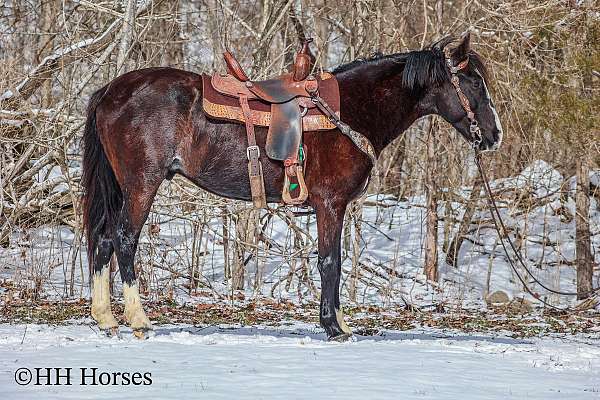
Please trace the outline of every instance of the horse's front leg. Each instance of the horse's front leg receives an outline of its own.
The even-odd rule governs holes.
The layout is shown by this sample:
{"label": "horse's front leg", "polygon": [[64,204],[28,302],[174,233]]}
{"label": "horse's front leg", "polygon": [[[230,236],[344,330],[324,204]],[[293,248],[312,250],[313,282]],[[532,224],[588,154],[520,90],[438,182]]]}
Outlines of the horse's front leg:
{"label": "horse's front leg", "polygon": [[339,299],[341,268],[341,236],[346,203],[334,205],[328,202],[314,204],[317,216],[318,238],[318,268],[321,278],[320,322],[327,334],[329,340],[345,340],[351,336],[352,332],[344,321]]}

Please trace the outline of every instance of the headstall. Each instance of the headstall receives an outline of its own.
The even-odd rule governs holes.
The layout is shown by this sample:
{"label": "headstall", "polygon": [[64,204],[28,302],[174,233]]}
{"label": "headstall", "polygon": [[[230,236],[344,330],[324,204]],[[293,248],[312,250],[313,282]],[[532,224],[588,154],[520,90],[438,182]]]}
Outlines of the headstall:
{"label": "headstall", "polygon": [[452,61],[450,50],[446,47],[443,51],[445,57],[446,63],[451,75],[451,82],[453,85],[459,98],[461,104],[466,113],[470,123],[469,129],[473,140],[470,145],[477,150],[482,141],[482,135],[478,123],[472,110],[468,99],[465,95],[460,87],[457,73],[461,70],[467,67],[469,61],[468,57],[455,66]]}

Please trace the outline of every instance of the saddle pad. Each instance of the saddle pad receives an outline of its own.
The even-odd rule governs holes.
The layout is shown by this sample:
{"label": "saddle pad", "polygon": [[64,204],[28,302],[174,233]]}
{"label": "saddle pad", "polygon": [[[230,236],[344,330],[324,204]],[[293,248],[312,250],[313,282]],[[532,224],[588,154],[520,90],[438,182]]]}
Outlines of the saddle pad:
{"label": "saddle pad", "polygon": [[[211,82],[212,76],[203,74],[202,76],[203,86],[203,108],[205,113],[209,116],[216,119],[245,123],[245,119],[243,114],[237,97],[225,95],[215,90]],[[338,83],[334,76],[329,73],[323,73],[317,78],[319,82],[319,93],[336,112],[339,117],[340,104]],[[302,119],[302,125],[303,131],[312,131],[336,129],[335,125],[315,107],[311,107]],[[251,111],[252,124],[265,127],[270,126],[272,120],[271,109],[271,104],[250,96],[248,100]],[[240,83],[241,87],[245,84]]]}

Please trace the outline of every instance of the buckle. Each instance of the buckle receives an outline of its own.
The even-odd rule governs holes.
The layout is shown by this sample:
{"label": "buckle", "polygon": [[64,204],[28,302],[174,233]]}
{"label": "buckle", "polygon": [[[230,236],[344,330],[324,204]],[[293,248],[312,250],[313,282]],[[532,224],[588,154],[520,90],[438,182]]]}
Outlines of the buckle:
{"label": "buckle", "polygon": [[258,146],[256,145],[252,145],[254,146],[248,146],[246,150],[247,155],[247,159],[250,161],[252,158],[251,153],[255,151],[256,157],[257,160],[260,156],[260,150]]}

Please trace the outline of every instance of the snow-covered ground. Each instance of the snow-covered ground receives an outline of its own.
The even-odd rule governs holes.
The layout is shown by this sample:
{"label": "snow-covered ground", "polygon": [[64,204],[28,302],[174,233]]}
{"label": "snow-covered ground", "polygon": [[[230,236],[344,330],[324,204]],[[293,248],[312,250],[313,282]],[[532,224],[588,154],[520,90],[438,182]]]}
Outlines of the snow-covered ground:
{"label": "snow-covered ground", "polygon": [[[214,327],[160,326],[155,336],[142,342],[126,334],[121,339],[103,337],[85,324],[56,327],[44,325],[0,325],[0,399],[58,398],[63,399],[105,399],[109,398],[146,399],[188,398],[209,399],[435,399],[585,399],[600,398],[600,345],[582,336],[525,339],[445,333],[437,331],[386,332],[377,338],[358,337],[356,341],[347,343],[330,343],[323,341],[323,334],[303,325],[279,329],[255,327],[231,329]],[[21,386],[15,383],[15,372],[21,367],[34,371],[35,367],[71,368],[71,386]],[[150,373],[151,384],[136,386],[81,386],[81,368],[88,368],[86,382],[90,383],[91,368],[97,368],[96,373],[109,372]]]}

